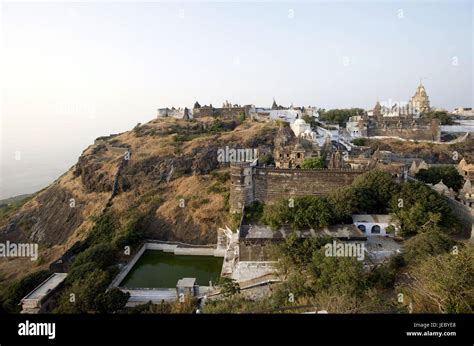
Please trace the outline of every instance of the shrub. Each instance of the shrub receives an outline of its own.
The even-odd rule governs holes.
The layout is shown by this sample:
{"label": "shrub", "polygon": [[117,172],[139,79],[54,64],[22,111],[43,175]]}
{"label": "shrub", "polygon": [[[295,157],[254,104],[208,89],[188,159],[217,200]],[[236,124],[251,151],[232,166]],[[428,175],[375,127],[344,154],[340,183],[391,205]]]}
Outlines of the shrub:
{"label": "shrub", "polygon": [[302,168],[304,169],[308,169],[323,168],[323,162],[321,158],[319,157],[315,157],[313,158],[305,159],[302,164]]}
{"label": "shrub", "polygon": [[73,268],[91,262],[95,264],[99,268],[106,268],[116,263],[117,257],[116,249],[110,244],[103,243],[91,247],[87,249],[76,257],[72,265]]}

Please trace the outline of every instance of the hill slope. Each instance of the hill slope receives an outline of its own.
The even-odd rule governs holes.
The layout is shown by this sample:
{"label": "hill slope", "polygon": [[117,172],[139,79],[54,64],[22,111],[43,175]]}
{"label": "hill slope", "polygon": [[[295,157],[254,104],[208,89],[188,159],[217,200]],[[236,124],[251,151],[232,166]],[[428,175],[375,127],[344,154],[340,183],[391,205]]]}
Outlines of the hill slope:
{"label": "hill slope", "polygon": [[217,162],[217,149],[225,146],[251,148],[271,144],[278,125],[270,123],[223,121],[207,118],[189,121],[165,118],[153,120],[130,131],[100,138],[83,152],[75,165],[48,187],[36,194],[19,207],[6,213],[0,220],[0,241],[37,242],[40,248],[40,260],[34,262],[27,259],[0,260],[0,277],[5,282],[47,266],[75,242],[86,238],[96,222],[105,216],[112,221],[112,238],[116,240],[122,236],[126,239],[132,229],[144,237],[151,237],[162,240],[173,240],[197,244],[209,244],[216,243],[217,228],[230,225],[236,220],[228,213],[229,169]]}

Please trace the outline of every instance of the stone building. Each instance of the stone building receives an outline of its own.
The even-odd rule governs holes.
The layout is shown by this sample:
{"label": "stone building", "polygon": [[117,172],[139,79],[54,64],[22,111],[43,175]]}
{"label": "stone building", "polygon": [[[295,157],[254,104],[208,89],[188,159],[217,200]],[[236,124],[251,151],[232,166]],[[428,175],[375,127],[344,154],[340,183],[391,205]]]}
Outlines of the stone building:
{"label": "stone building", "polygon": [[160,117],[169,117],[188,120],[190,119],[192,115],[191,111],[187,108],[177,108],[177,109],[173,107],[171,109],[167,107],[165,108],[159,108],[157,111],[157,116]]}
{"label": "stone building", "polygon": [[306,139],[301,137],[296,137],[294,131],[288,125],[281,124],[274,141],[274,150],[273,155],[275,162],[275,168],[301,168],[304,161],[314,156],[317,157],[321,154],[318,149],[314,150],[312,141]]}
{"label": "stone building", "polygon": [[354,137],[369,137],[380,136],[397,137],[412,140],[420,140],[439,141],[441,136],[440,123],[438,119],[430,119],[423,116],[423,113],[430,111],[430,103],[424,86],[420,83],[414,95],[408,103],[404,104],[396,103],[389,106],[382,106],[378,100],[372,111],[367,114],[351,117],[346,126],[349,136]]}
{"label": "stone building", "polygon": [[426,92],[425,88],[420,81],[420,85],[418,86],[414,96],[411,98],[410,102],[411,106],[415,109],[415,111],[422,113],[425,113],[430,111],[430,103],[429,98]]}
{"label": "stone building", "polygon": [[463,204],[467,206],[472,209],[474,209],[474,164],[467,163],[467,161],[463,158],[458,165],[458,171],[464,178],[464,184],[462,188],[459,192],[459,198]]}

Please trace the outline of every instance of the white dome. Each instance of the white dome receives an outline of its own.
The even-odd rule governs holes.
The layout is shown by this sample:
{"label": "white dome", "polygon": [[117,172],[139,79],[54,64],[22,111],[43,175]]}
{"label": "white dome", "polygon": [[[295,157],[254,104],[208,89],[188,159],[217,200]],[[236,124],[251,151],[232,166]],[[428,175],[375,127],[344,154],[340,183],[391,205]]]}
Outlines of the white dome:
{"label": "white dome", "polygon": [[302,119],[296,119],[294,123],[294,125],[306,125],[306,122]]}

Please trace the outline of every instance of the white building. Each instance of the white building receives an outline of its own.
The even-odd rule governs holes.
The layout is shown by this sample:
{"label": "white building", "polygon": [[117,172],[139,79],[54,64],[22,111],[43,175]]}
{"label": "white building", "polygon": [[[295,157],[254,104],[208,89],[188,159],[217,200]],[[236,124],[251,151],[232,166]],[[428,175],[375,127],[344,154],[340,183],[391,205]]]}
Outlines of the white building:
{"label": "white building", "polygon": [[465,116],[474,116],[474,111],[472,108],[462,107],[458,107],[454,109],[453,114]]}
{"label": "white building", "polygon": [[358,227],[366,236],[378,235],[382,236],[387,235],[386,228],[390,225],[396,226],[390,222],[390,215],[382,214],[353,214],[352,217],[354,225]]}

